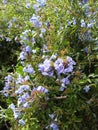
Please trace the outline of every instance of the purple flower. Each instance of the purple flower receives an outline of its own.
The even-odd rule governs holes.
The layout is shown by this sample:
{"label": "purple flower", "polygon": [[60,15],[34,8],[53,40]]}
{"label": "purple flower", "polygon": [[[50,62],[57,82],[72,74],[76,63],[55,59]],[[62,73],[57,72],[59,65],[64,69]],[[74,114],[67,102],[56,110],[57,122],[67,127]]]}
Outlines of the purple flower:
{"label": "purple flower", "polygon": [[30,7],[30,3],[27,3],[26,6],[27,9],[31,8]]}
{"label": "purple flower", "polygon": [[37,0],[37,3],[38,1],[41,7],[45,6],[46,0]]}
{"label": "purple flower", "polygon": [[84,20],[85,19],[81,19],[81,27],[85,27],[86,25],[86,24]]}
{"label": "purple flower", "polygon": [[26,59],[26,53],[25,52],[21,52],[19,58],[19,59],[24,60]]}
{"label": "purple flower", "polygon": [[17,104],[18,102],[18,107],[23,104],[24,106],[24,103],[26,107],[26,104],[25,104],[27,100],[30,96],[29,96],[28,92],[24,93],[23,95],[19,96],[18,100]]}
{"label": "purple flower", "polygon": [[31,65],[27,65],[29,66],[23,68],[23,71],[29,73],[29,74],[33,74],[34,72],[34,70],[32,66]]}
{"label": "purple flower", "polygon": [[64,72],[64,70],[63,59],[59,58],[55,61],[54,65],[55,69],[56,70],[58,75],[59,75]]}
{"label": "purple flower", "polygon": [[58,125],[55,123],[51,123],[50,126],[51,129],[52,127],[52,130],[59,130]]}
{"label": "purple flower", "polygon": [[88,0],[82,0],[83,5],[84,4],[87,4]]}
{"label": "purple flower", "polygon": [[49,116],[52,120],[55,116],[55,114],[49,114]]}
{"label": "purple flower", "polygon": [[63,91],[67,88],[64,83],[62,83],[60,89],[58,90]]}
{"label": "purple flower", "polygon": [[17,80],[16,78],[16,84],[20,84],[25,81],[27,81],[31,78],[27,75],[27,77],[26,75],[24,79],[19,73]]}
{"label": "purple flower", "polygon": [[31,50],[30,46],[26,46],[26,48],[25,48],[27,53],[30,53],[31,51]]}
{"label": "purple flower", "polygon": [[72,60],[72,58],[68,56],[67,55],[66,59],[62,60],[64,59],[59,58],[55,61],[54,66],[55,70],[56,70],[58,75],[63,74],[70,72],[74,71],[73,70],[73,65],[77,64]]}
{"label": "purple flower", "polygon": [[65,68],[63,73],[66,74],[64,73],[68,73],[73,71],[73,65],[70,65],[66,68]]}
{"label": "purple flower", "polygon": [[39,21],[40,16],[36,16],[34,13],[32,17],[30,20],[31,23],[36,27],[41,27],[42,23],[43,22]]}
{"label": "purple flower", "polygon": [[42,49],[43,53],[48,52],[49,52],[48,48],[46,44],[44,44]]}
{"label": "purple flower", "polygon": [[47,76],[51,76],[49,77],[53,76],[54,72],[51,64],[53,63],[49,60],[47,59],[46,59],[43,64],[40,64],[38,65],[39,69],[42,73],[42,75]]}
{"label": "purple flower", "polygon": [[52,57],[51,55],[50,60],[53,60],[57,58],[57,54],[52,54]]}
{"label": "purple flower", "polygon": [[20,119],[19,122],[19,124],[24,125],[25,125],[25,121],[22,119]]}
{"label": "purple flower", "polygon": [[9,91],[7,90],[11,89],[11,87],[9,83],[5,83],[4,90],[5,91]]}
{"label": "purple flower", "polygon": [[7,0],[2,0],[2,2],[5,6],[7,4]]}
{"label": "purple flower", "polygon": [[40,4],[33,4],[33,7],[36,12],[38,12],[40,10],[39,5]]}
{"label": "purple flower", "polygon": [[47,29],[48,28],[50,27],[50,22],[46,22]]}
{"label": "purple flower", "polygon": [[70,82],[68,78],[71,76],[67,76],[67,77],[62,79],[61,82],[66,85],[70,84]]}
{"label": "purple flower", "polygon": [[90,86],[86,85],[83,89],[86,93],[90,90]]}
{"label": "purple flower", "polygon": [[76,65],[76,62],[74,60],[73,61],[71,57],[67,56],[67,58],[66,58],[68,63],[71,65]]}
{"label": "purple flower", "polygon": [[14,112],[15,108],[15,106],[12,102],[12,104],[10,104],[8,108],[12,109]]}
{"label": "purple flower", "polygon": [[11,82],[13,81],[13,77],[10,75],[9,75],[5,77],[6,82],[10,83]]}
{"label": "purple flower", "polygon": [[88,23],[87,26],[87,28],[92,28],[94,25],[94,23]]}
{"label": "purple flower", "polygon": [[64,73],[68,72],[66,73],[71,72],[73,71],[73,66],[76,65],[75,61],[73,61],[71,57],[67,56],[66,61],[67,59],[67,67],[65,68],[63,73],[66,74]]}
{"label": "purple flower", "polygon": [[16,94],[20,94],[24,92],[25,91],[29,91],[30,89],[29,85],[21,85],[19,89],[15,91]]}
{"label": "purple flower", "polygon": [[44,93],[46,93],[48,92],[48,88],[47,90],[46,88],[42,86],[38,86],[38,87],[33,89],[34,92],[36,90]]}
{"label": "purple flower", "polygon": [[46,31],[46,29],[45,28],[41,28],[41,33],[45,33]]}
{"label": "purple flower", "polygon": [[27,103],[29,102],[27,102],[23,104],[24,109],[25,108],[29,108],[31,106]]}
{"label": "purple flower", "polygon": [[18,117],[22,114],[18,111],[14,110],[13,113],[14,111],[14,117],[15,119],[20,118]]}

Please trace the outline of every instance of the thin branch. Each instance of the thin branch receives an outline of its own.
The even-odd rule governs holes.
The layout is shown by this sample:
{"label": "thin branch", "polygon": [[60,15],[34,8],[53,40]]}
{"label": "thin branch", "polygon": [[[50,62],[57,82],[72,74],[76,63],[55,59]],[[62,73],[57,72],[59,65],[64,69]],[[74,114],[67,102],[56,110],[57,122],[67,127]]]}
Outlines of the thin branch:
{"label": "thin branch", "polygon": [[55,97],[53,98],[58,100],[59,99],[66,99],[68,97],[66,96],[60,96],[59,97]]}

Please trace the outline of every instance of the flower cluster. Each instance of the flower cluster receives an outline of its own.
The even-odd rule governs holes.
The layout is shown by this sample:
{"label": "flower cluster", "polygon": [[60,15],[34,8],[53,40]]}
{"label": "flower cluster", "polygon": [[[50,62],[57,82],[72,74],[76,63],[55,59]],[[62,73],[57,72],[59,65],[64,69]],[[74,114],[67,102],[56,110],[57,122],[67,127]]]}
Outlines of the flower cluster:
{"label": "flower cluster", "polygon": [[[52,55],[50,58],[51,59],[45,59],[44,62],[39,64],[38,67],[39,71],[41,71],[42,75],[51,77],[55,76],[56,73],[57,78],[56,82],[60,81],[61,85],[60,91],[61,91],[65,90],[63,89],[66,88],[66,85],[70,84],[69,77],[70,77],[70,73],[73,71],[74,65],[76,65],[75,61],[73,60],[72,59],[72,58],[68,56],[63,59],[64,58],[59,58],[54,61],[53,61],[54,59]],[[64,78],[62,78],[62,73],[64,76]]]}
{"label": "flower cluster", "polygon": [[38,65],[39,71],[41,71],[42,75],[47,76],[51,76],[49,77],[53,76],[54,72],[52,66],[52,61],[48,59],[45,59],[44,63],[43,61],[43,65],[42,63]]}
{"label": "flower cluster", "polygon": [[40,71],[41,71],[42,75],[53,76],[55,70],[58,76],[62,75],[60,74],[65,74],[73,71],[73,66],[76,64],[75,61],[73,61],[71,57],[67,56],[65,59],[59,58],[54,62],[50,59],[44,59],[46,60],[42,63],[38,65],[40,66],[38,66]]}

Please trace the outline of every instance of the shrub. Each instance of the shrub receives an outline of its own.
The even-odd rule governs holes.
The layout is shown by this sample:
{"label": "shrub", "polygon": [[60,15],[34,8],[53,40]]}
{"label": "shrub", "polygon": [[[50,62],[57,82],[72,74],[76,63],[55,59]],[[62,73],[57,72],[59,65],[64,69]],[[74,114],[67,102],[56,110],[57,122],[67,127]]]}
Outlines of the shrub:
{"label": "shrub", "polygon": [[[98,98],[97,94],[98,92],[98,71],[97,67],[98,57],[97,32],[97,7],[98,3],[90,1],[88,2],[84,1],[80,2],[76,0],[74,1],[66,0],[66,3],[64,0],[48,1],[44,0],[42,1],[38,0],[33,3],[33,2],[26,3],[26,8],[24,12],[25,17],[27,11],[31,11],[30,15],[29,15],[24,19],[21,14],[20,19],[25,20],[22,27],[19,31],[18,39],[21,44],[21,54],[18,53],[19,59],[14,72],[9,74],[5,78],[5,84],[3,93],[6,98],[7,96],[8,109],[6,109],[6,118],[15,124],[11,126],[13,130],[15,129],[32,130],[30,129],[39,130],[49,129],[58,130],[82,130],[82,129],[86,130],[91,129],[97,130],[98,128],[97,122],[98,122],[97,102]],[[11,34],[13,38],[13,33],[11,33]],[[23,6],[19,7],[19,9]],[[24,2],[23,5],[24,8]]]}

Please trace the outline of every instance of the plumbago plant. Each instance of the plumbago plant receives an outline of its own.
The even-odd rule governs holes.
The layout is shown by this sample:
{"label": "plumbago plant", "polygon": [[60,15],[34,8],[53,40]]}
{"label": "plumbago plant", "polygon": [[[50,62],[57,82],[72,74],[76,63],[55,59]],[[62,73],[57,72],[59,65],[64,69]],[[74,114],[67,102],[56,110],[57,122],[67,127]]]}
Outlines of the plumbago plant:
{"label": "plumbago plant", "polygon": [[[7,109],[0,108],[2,114],[0,118],[10,121],[11,127],[10,129],[15,130],[30,130],[32,129],[37,130],[41,129],[42,130],[83,130],[81,129],[88,130],[88,129],[97,130],[98,128],[98,111],[97,113],[98,105],[98,52],[98,42],[97,29],[98,6],[98,2],[89,1],[85,1],[61,0],[54,0],[56,1],[48,0],[37,0],[21,4],[25,7],[25,18],[24,20],[21,13],[20,18],[25,21],[18,30],[18,35],[16,32],[15,40],[20,42],[21,46],[21,51],[18,55],[18,62],[13,72],[8,74],[4,80],[5,84],[3,92],[1,91],[5,98],[8,105]],[[13,38],[13,33],[8,36]],[[14,26],[10,26],[10,30],[13,29]],[[30,14],[26,15],[26,12],[30,12]],[[17,10],[17,6],[13,7]],[[92,124],[88,123],[92,121]],[[19,6],[20,8],[23,6]]]}

